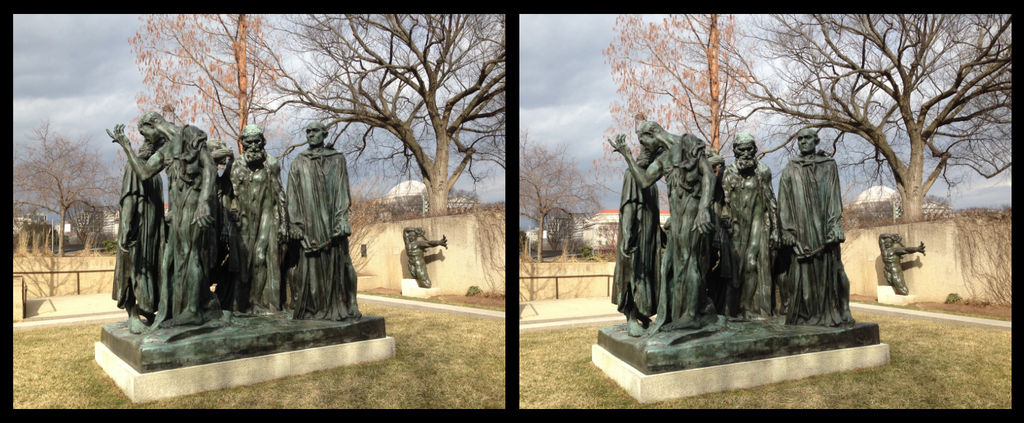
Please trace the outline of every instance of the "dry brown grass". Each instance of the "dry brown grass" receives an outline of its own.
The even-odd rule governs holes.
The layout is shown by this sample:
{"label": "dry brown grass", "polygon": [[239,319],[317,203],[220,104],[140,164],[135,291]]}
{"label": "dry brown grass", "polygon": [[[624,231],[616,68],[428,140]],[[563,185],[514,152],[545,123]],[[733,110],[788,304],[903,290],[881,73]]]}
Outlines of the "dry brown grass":
{"label": "dry brown grass", "polygon": [[597,327],[523,333],[520,337],[520,408],[682,408],[697,409],[819,408],[838,409],[869,408],[1010,408],[1012,404],[1011,331],[981,328],[854,312],[856,320],[879,323],[882,342],[890,345],[891,363],[885,366],[782,382],[749,389],[715,393],[649,404],[640,404],[591,362],[591,347],[597,340]]}
{"label": "dry brown grass", "polygon": [[61,328],[18,331],[13,336],[13,408],[301,408],[320,409],[343,408],[505,408],[505,322],[361,303],[360,308],[364,314],[384,316],[388,335],[396,340],[396,357],[386,360],[332,369],[245,386],[196,394],[143,404],[133,404],[94,361],[94,345],[99,339],[101,325],[96,324]]}

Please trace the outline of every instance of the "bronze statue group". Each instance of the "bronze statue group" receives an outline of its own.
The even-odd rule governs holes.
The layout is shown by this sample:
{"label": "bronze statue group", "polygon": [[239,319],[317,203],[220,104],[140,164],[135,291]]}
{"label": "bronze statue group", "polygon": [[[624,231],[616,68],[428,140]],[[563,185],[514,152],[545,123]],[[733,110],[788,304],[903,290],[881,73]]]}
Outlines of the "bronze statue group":
{"label": "bronze statue group", "polygon": [[[164,327],[199,325],[231,315],[289,315],[295,319],[358,320],[361,315],[356,304],[357,277],[348,252],[350,197],[347,167],[343,154],[324,144],[326,126],[316,121],[306,127],[308,146],[290,165],[286,189],[281,182],[278,159],[265,152],[266,140],[260,127],[248,124],[239,136],[245,151],[236,159],[222,140],[208,140],[205,132],[191,125],[179,126],[169,123],[159,113],[147,112],[139,118],[139,131],[146,139],[136,155],[120,124],[109,135],[124,149],[127,159],[120,199],[121,228],[118,238],[113,297],[128,314],[131,333],[142,333]],[[167,211],[165,215],[161,170],[167,175]]]}
{"label": "bronze statue group", "polygon": [[[628,167],[623,182],[612,301],[627,318],[628,335],[636,337],[672,330],[701,328],[717,320],[720,314],[732,319],[847,328],[855,324],[849,310],[849,283],[841,262],[840,245],[845,239],[842,228],[842,209],[837,166],[833,159],[816,149],[819,139],[814,129],[802,129],[797,135],[798,156],[791,160],[781,174],[778,197],[773,194],[771,169],[756,159],[757,147],[753,136],[743,132],[734,139],[735,162],[725,165],[721,156],[706,151],[704,141],[690,134],[674,135],[649,120],[639,125],[636,132],[642,149],[634,159],[621,134],[608,143],[624,157]],[[670,213],[667,224],[660,226],[657,180],[665,180]]]}

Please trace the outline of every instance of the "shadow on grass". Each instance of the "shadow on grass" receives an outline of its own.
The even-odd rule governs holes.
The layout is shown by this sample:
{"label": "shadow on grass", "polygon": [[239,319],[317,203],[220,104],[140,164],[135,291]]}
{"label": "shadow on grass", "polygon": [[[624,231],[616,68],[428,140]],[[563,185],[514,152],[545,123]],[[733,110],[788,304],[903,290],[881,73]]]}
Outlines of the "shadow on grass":
{"label": "shadow on grass", "polygon": [[519,407],[524,408],[684,408],[702,409],[741,408],[827,408],[832,409],[865,408],[1009,408],[1012,404],[1011,381],[1011,331],[963,326],[864,313],[853,313],[856,320],[879,323],[881,342],[890,344],[890,365],[819,376],[747,389],[715,393],[649,404],[640,404],[591,362],[591,346],[597,342],[597,327],[522,333],[520,337],[520,368]]}
{"label": "shadow on grass", "polygon": [[396,358],[326,370],[245,386],[196,394],[149,403],[133,404],[94,361],[94,343],[99,340],[101,324],[15,332],[13,336],[13,408],[382,408],[505,408],[505,339],[504,322],[361,303],[360,308],[365,315],[384,316],[388,335],[396,340]]}

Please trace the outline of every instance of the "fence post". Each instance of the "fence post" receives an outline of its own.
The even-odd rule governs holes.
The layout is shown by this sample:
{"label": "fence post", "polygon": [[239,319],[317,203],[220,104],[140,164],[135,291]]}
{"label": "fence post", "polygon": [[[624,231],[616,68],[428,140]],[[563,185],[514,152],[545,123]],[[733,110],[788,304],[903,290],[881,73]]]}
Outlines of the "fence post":
{"label": "fence post", "polygon": [[80,272],[76,272],[76,295],[80,295]]}
{"label": "fence post", "polygon": [[558,281],[559,277],[557,276],[555,276],[555,292],[556,300],[559,299],[559,293],[558,295],[559,288]]}

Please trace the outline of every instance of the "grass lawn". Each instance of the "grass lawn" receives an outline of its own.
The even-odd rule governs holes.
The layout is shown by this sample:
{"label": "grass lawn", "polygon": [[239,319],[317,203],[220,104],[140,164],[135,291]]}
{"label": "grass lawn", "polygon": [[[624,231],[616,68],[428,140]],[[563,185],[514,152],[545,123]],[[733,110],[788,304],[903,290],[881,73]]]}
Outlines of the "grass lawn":
{"label": "grass lawn", "polygon": [[363,314],[384,316],[388,335],[396,340],[396,357],[388,360],[332,369],[245,386],[196,394],[143,404],[133,404],[94,361],[94,344],[100,337],[101,324],[13,332],[13,408],[505,408],[505,322],[371,304],[359,304]]}
{"label": "grass lawn", "polygon": [[890,345],[890,365],[778,383],[749,389],[715,393],[650,404],[640,404],[591,362],[591,347],[597,340],[597,327],[520,333],[520,408],[682,408],[705,409],[740,408],[1006,408],[1012,407],[1011,378],[1011,331],[958,325],[855,312],[855,320],[879,323],[881,341]]}

